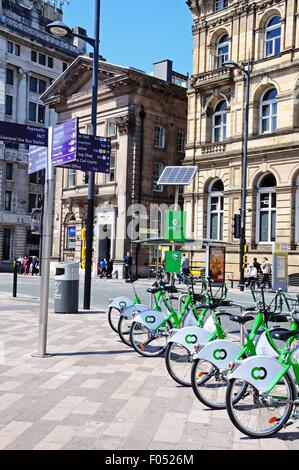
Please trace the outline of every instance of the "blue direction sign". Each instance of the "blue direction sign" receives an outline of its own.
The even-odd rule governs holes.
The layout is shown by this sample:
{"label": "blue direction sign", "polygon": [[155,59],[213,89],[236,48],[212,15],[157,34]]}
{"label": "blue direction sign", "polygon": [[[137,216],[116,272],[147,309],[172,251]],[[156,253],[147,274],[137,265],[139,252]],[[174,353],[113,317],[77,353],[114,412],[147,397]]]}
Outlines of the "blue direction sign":
{"label": "blue direction sign", "polygon": [[11,143],[14,143],[32,145],[46,147],[48,146],[48,129],[43,127],[33,126],[2,121],[0,121],[0,141]]}
{"label": "blue direction sign", "polygon": [[77,156],[77,146],[78,124],[78,119],[74,118],[57,125],[53,129],[53,141],[52,160],[53,166],[61,166],[76,160]]}
{"label": "blue direction sign", "polygon": [[45,169],[47,164],[47,157],[48,149],[45,147],[38,147],[34,146],[29,148],[28,167],[28,174],[31,174],[41,170]]}
{"label": "blue direction sign", "polygon": [[76,161],[58,166],[66,168],[70,168],[87,172],[92,172],[109,173],[110,169],[111,140],[110,138],[89,135],[87,134],[78,134],[77,139],[77,157]]}

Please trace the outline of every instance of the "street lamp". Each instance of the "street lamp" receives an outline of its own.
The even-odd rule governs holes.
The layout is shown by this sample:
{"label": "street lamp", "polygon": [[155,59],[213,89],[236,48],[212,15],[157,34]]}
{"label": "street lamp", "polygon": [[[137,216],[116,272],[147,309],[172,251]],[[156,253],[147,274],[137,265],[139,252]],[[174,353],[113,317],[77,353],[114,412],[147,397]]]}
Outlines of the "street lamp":
{"label": "street lamp", "polygon": [[[92,108],[91,113],[92,135],[96,137],[97,127],[97,106],[98,84],[99,45],[100,37],[100,16],[101,0],[95,0],[95,24],[94,22],[95,37],[91,38],[76,32],[60,21],[56,21],[47,25],[46,30],[51,34],[61,37],[72,36],[80,38],[92,46],[94,50],[93,55],[92,91]],[[93,171],[88,173],[88,203],[87,210],[86,233],[86,260],[85,269],[84,292],[84,297],[83,308],[89,310],[90,308],[91,286],[92,258],[93,233],[94,211],[94,192],[95,180]]]}
{"label": "street lamp", "polygon": [[251,63],[248,59],[247,68],[242,67],[232,60],[229,60],[223,63],[224,67],[232,69],[239,69],[243,74],[245,78],[245,107],[244,114],[243,137],[243,147],[242,170],[242,178],[241,201],[241,223],[240,246],[240,290],[244,291],[245,282],[244,269],[244,262],[246,250],[246,240],[245,236],[246,218],[246,204],[247,182],[247,167],[248,145],[248,134],[249,112],[250,85],[251,71]]}

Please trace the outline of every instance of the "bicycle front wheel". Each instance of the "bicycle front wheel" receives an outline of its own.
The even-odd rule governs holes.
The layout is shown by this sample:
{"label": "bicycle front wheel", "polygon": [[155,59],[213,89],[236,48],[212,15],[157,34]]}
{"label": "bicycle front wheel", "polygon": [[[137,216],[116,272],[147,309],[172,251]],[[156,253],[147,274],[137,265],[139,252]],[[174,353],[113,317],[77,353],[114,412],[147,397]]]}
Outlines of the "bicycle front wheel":
{"label": "bicycle front wheel", "polygon": [[133,321],[130,331],[130,340],[132,345],[136,352],[145,357],[153,357],[162,355],[164,353],[167,346],[167,340],[169,336],[169,330],[173,327],[169,321],[164,326],[159,328],[153,332],[146,326],[144,324]]}
{"label": "bicycle front wheel", "polygon": [[118,323],[120,315],[120,310],[115,307],[109,307],[108,312],[108,320],[109,324],[113,331],[115,331],[117,334],[118,332]]}
{"label": "bicycle front wheel", "polygon": [[192,355],[187,348],[180,344],[174,342],[170,342],[167,346],[165,356],[166,367],[171,377],[179,384],[183,386],[191,386],[191,370],[193,361],[192,359]]}
{"label": "bicycle front wheel", "polygon": [[270,436],[278,432],[287,422],[291,414],[295,397],[295,393],[291,378],[287,372],[268,396],[261,397],[257,389],[250,384],[246,382],[246,391],[238,401],[234,400],[236,383],[237,385],[239,380],[235,379],[230,381],[227,388],[226,399],[228,414],[232,422],[239,431],[252,438],[261,438]]}
{"label": "bicycle front wheel", "polygon": [[132,323],[133,319],[129,319],[124,317],[125,316],[121,316],[119,317],[118,328],[118,333],[120,338],[122,342],[131,347],[132,347],[132,345],[130,339],[130,330]]}

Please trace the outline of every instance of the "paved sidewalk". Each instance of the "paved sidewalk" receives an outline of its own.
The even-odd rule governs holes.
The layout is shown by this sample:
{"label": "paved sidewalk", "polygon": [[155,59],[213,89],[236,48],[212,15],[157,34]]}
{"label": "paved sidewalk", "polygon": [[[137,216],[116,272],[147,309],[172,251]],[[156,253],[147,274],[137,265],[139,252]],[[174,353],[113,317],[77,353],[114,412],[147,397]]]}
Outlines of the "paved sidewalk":
{"label": "paved sidewalk", "polygon": [[260,441],[247,438],[234,429],[224,411],[212,411],[205,409],[195,398],[191,389],[177,386],[168,375],[163,358],[143,358],[121,343],[109,327],[105,313],[100,311],[70,315],[58,315],[53,313],[49,314],[48,351],[54,355],[45,359],[34,358],[30,356],[37,348],[38,317],[39,307],[38,301],[25,296],[14,301],[6,294],[0,293],[0,346],[4,344],[4,360],[0,364],[0,449],[201,449],[298,449],[299,425],[292,425],[275,438]]}

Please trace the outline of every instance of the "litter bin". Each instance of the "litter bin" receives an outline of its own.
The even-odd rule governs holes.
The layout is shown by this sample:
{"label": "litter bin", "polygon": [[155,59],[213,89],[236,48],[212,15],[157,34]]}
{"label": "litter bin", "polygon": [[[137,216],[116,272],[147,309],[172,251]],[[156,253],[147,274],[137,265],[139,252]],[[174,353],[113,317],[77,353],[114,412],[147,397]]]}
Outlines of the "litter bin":
{"label": "litter bin", "polygon": [[54,288],[54,313],[78,313],[79,285],[79,262],[61,262],[56,264],[56,268]]}

